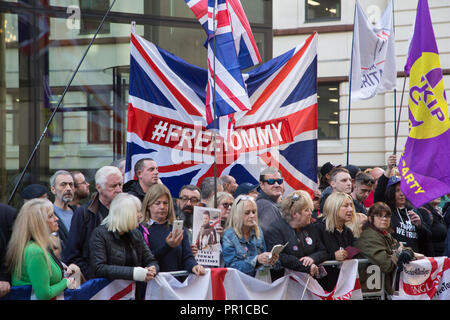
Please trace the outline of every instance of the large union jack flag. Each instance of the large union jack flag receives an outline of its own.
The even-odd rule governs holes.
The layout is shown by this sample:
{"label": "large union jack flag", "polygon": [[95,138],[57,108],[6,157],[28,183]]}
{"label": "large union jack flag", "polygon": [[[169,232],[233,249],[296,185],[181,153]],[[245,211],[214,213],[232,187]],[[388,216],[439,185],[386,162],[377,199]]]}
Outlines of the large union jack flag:
{"label": "large union jack flag", "polygon": [[131,47],[127,147],[125,182],[134,178],[134,164],[140,159],[150,157],[158,163],[161,181],[177,196],[182,186],[190,183],[199,185],[205,177],[214,176],[214,160],[216,160],[217,176],[229,174],[235,177],[238,183],[248,182],[256,183],[263,168],[270,165],[278,167],[285,179],[285,192],[301,189],[311,192],[317,187],[317,34],[311,35],[304,43],[280,56],[261,65],[244,76],[252,109],[237,121],[228,141],[217,135],[214,143],[214,134],[206,128],[207,124],[205,118],[206,90],[208,75],[206,70],[189,64],[140,37],[133,30],[131,36]]}

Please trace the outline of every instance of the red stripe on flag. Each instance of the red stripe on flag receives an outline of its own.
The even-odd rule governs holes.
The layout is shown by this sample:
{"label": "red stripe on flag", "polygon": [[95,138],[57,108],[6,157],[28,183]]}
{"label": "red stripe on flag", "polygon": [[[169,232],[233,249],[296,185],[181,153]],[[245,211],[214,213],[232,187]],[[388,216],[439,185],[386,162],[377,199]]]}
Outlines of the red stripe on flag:
{"label": "red stripe on flag", "polygon": [[188,114],[201,117],[202,115],[188,99],[172,84],[156,65],[149,56],[146,51],[141,45],[134,35],[135,34],[131,34],[131,41],[136,48],[154,72],[158,76],[175,98],[188,113]]}
{"label": "red stripe on flag", "polygon": [[212,293],[212,299],[215,300],[226,300],[226,293],[225,288],[223,282],[228,269],[224,268],[211,268]]}
{"label": "red stripe on flag", "polygon": [[247,112],[247,115],[251,115],[256,113],[259,109],[267,100],[278,88],[290,73],[292,70],[303,56],[306,51],[309,47],[316,34],[315,32],[305,41],[305,45],[291,58],[267,87],[258,99],[253,105],[251,111]]}
{"label": "red stripe on flag", "polygon": [[120,300],[127,295],[131,293],[133,289],[134,283],[131,283],[125,288],[114,295],[109,299],[112,300]]}
{"label": "red stripe on flag", "polygon": [[[217,86],[221,88],[221,90],[225,93],[227,98],[232,101],[233,101],[236,106],[242,111],[247,111],[248,109],[233,93],[231,90],[229,90],[227,85],[221,80],[219,76],[216,75],[215,80]],[[213,79],[214,75],[214,72],[210,64],[210,62],[208,59],[208,64],[210,71],[211,76]],[[211,88],[212,91],[215,88]]]}
{"label": "red stripe on flag", "polygon": [[254,53],[256,54],[259,63],[260,62],[262,61],[256,42],[254,39],[252,31],[249,23],[241,4],[238,0],[229,0],[228,2],[227,0],[227,5],[231,6],[234,12],[238,18],[241,23],[242,27],[246,30],[247,35],[252,45]]}

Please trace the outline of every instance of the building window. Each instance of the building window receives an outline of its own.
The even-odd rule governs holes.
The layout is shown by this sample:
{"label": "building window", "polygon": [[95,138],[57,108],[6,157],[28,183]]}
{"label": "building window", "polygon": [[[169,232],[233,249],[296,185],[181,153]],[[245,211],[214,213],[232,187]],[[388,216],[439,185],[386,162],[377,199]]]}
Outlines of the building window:
{"label": "building window", "polygon": [[306,17],[305,18],[306,22],[314,22],[332,20],[340,20],[341,16],[341,0],[305,0],[305,13]]}
{"label": "building window", "polygon": [[318,88],[318,131],[319,139],[340,139],[339,132],[339,83],[319,83]]}
{"label": "building window", "polygon": [[110,99],[110,95],[109,91],[104,93],[97,93],[88,95],[88,110],[91,110],[87,113],[88,115],[88,144],[107,144],[111,143],[111,122]]}
{"label": "building window", "polygon": [[[83,12],[91,10],[98,11],[106,13],[110,5],[109,0],[80,0],[81,19],[80,28],[80,34],[91,34],[95,33],[98,28],[100,21],[96,19],[88,19],[84,18]],[[102,28],[99,32],[101,34],[106,34],[110,33],[110,22],[105,22]]]}

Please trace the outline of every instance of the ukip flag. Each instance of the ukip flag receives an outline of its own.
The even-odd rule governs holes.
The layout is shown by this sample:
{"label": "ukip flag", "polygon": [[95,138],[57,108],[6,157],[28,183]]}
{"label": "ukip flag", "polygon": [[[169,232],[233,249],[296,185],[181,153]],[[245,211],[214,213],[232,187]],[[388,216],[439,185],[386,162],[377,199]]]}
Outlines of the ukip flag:
{"label": "ukip flag", "polygon": [[406,74],[410,76],[409,103],[409,135],[399,165],[401,176],[401,190],[414,206],[419,207],[430,201],[450,192],[450,148],[450,124],[442,71],[427,0],[419,0],[417,10],[413,36],[411,40],[405,70]]}

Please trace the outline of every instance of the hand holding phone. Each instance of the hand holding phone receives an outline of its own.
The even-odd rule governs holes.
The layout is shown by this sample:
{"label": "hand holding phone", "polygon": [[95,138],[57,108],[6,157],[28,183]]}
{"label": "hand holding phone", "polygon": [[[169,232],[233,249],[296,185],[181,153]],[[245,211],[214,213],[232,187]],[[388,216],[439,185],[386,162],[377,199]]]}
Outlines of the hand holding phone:
{"label": "hand holding phone", "polygon": [[173,224],[173,226],[172,233],[177,234],[181,232],[183,228],[183,225],[184,221],[182,220],[175,220]]}

